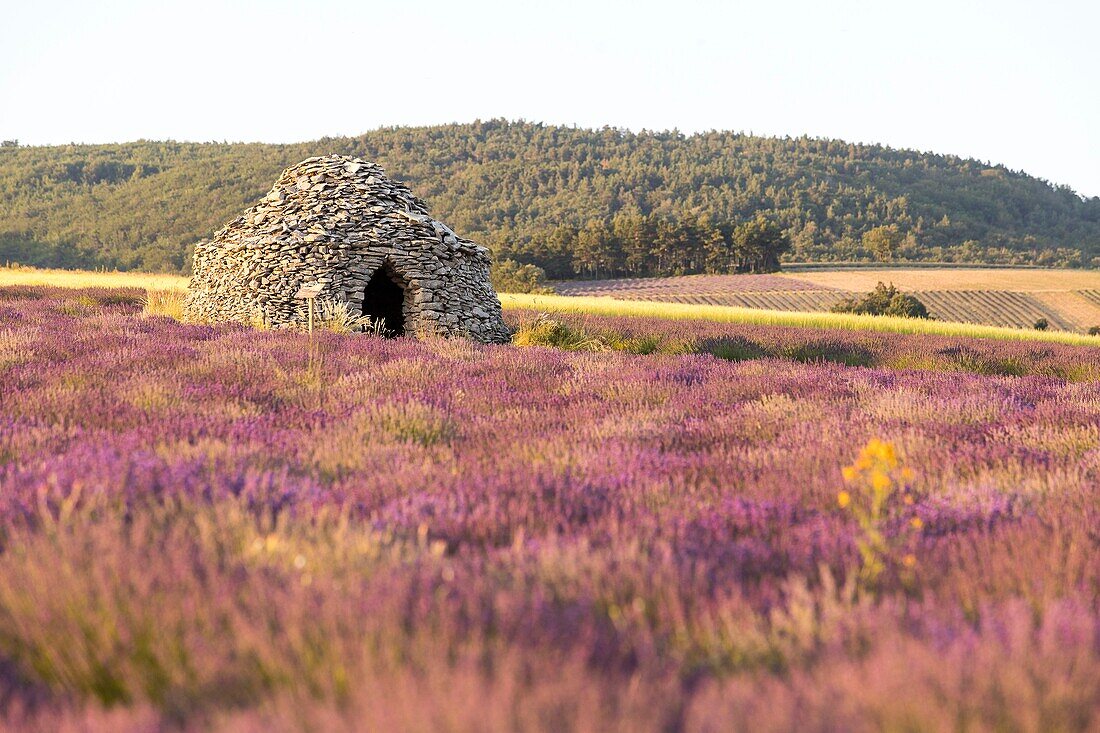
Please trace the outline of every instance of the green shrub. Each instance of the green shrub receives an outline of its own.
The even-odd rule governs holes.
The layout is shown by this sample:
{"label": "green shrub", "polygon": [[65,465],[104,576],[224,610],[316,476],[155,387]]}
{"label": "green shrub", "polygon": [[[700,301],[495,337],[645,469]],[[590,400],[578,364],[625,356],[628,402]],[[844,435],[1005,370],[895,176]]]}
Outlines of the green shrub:
{"label": "green shrub", "polygon": [[581,329],[551,318],[541,313],[532,322],[521,325],[513,336],[513,344],[517,346],[544,346],[576,351],[606,351],[610,348],[604,339],[588,333]]}
{"label": "green shrub", "polygon": [[823,341],[817,341],[783,348],[779,350],[779,355],[784,358],[803,363],[835,363],[850,366],[870,367],[876,362],[872,353],[855,346],[831,343]]}
{"label": "green shrub", "polygon": [[723,337],[704,340],[699,346],[699,351],[729,361],[746,361],[764,358],[775,355],[769,353],[759,345],[740,337]]}
{"label": "green shrub", "polygon": [[1034,324],[1033,329],[1041,331],[1045,331],[1049,329],[1049,321],[1045,318],[1039,318]]}
{"label": "green shrub", "polygon": [[1092,336],[1100,336],[1100,325],[1089,327],[1088,334]]}
{"label": "green shrub", "polygon": [[643,355],[654,354],[676,354],[695,353],[694,345],[689,341],[666,340],[659,336],[651,335],[631,336],[610,330],[592,334],[580,326],[571,325],[551,318],[541,313],[536,319],[519,327],[513,336],[513,344],[517,346],[545,346],[575,351],[589,351],[593,352],[614,351]]}
{"label": "green shrub", "polygon": [[[1019,357],[1007,356],[997,356],[991,353],[983,353],[970,347],[959,345],[938,350],[929,368],[941,371],[970,373],[994,376],[1023,376],[1037,372]],[[1041,362],[1044,358],[1036,358],[1035,362]]]}
{"label": "green shrub", "polygon": [[901,292],[892,284],[887,286],[880,281],[873,291],[861,298],[850,298],[842,301],[832,308],[832,312],[904,317],[909,318],[930,318],[926,306],[916,297]]}

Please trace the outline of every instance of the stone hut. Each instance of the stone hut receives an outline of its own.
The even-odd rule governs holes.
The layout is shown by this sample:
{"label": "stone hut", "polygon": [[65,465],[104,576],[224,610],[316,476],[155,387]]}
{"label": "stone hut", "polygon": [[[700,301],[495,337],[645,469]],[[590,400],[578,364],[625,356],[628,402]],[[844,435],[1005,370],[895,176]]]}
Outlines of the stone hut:
{"label": "stone hut", "polygon": [[351,314],[370,317],[371,323],[388,334],[464,336],[483,342],[506,343],[511,335],[502,317],[500,302],[489,281],[488,250],[463,238],[429,215],[427,208],[406,186],[388,179],[379,165],[356,158],[333,155],[308,159],[284,171],[271,191],[258,203],[215,234],[213,241],[197,244],[185,313],[191,319],[207,322],[261,320],[274,327],[301,327],[308,319],[308,302],[296,298],[300,285],[320,284],[317,304],[346,303]]}

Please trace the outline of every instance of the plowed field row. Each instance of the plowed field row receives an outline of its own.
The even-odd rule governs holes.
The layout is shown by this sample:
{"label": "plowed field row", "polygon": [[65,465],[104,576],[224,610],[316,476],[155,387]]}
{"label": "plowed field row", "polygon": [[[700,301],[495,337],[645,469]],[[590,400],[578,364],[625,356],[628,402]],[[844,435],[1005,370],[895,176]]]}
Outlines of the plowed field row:
{"label": "plowed field row", "polygon": [[1083,298],[1096,305],[1100,306],[1100,290],[1079,290],[1081,291],[1074,291]]}
{"label": "plowed field row", "polygon": [[925,291],[913,293],[927,306],[934,319],[1020,328],[1031,328],[1041,318],[1047,319],[1050,327],[1059,330],[1075,330],[1074,325],[1054,310],[1027,293],[996,291]]}
{"label": "plowed field row", "polygon": [[845,297],[844,293],[833,291],[798,291],[790,292],[776,291],[774,292],[747,292],[664,294],[655,294],[631,292],[629,298],[691,304],[715,305],[798,312],[828,311],[834,305]]}
{"label": "plowed field row", "polygon": [[1045,291],[1033,293],[1034,297],[1041,303],[1055,312],[1070,325],[1073,330],[1086,331],[1095,326],[1100,326],[1100,303],[1094,302],[1083,296],[1081,292],[1065,291]]}
{"label": "plowed field row", "polygon": [[645,294],[669,293],[697,295],[723,293],[817,291],[835,291],[833,287],[802,280],[795,277],[763,274],[759,275],[745,274],[741,275],[696,275],[660,278],[630,278],[606,280],[580,280],[557,283],[555,287],[560,294],[575,296],[596,296],[628,294],[633,299],[641,298]]}

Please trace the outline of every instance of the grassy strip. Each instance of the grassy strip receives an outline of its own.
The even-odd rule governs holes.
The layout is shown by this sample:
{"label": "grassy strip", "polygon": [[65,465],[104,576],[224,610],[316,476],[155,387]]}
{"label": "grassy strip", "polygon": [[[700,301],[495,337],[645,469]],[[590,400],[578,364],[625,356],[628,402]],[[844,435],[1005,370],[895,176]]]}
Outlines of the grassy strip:
{"label": "grassy strip", "polygon": [[14,266],[0,268],[0,287],[9,286],[48,286],[70,288],[139,288],[149,290],[185,290],[189,281],[188,277],[176,275],[133,272],[103,272],[72,270],[41,269]]}
{"label": "grassy strip", "polygon": [[927,334],[1007,340],[1047,342],[1074,345],[1100,346],[1100,337],[1062,332],[1038,331],[959,323],[890,317],[846,314],[773,311],[723,306],[620,300],[606,297],[500,294],[503,308],[536,311],[617,316],[643,316],[677,320],[698,320],[749,325],[762,325],[873,331],[906,334]]}

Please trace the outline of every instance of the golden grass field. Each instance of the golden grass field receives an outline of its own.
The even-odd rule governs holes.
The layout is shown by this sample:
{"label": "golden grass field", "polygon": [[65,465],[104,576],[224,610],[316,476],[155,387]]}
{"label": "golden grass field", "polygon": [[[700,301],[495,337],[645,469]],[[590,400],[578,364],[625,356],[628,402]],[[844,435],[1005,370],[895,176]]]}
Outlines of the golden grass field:
{"label": "golden grass field", "polygon": [[[500,298],[504,308],[554,312],[649,316],[673,319],[688,319],[743,324],[775,325],[907,333],[922,333],[1091,345],[1100,345],[1100,337],[1062,331],[1041,331],[938,320],[934,321],[816,312],[806,312],[691,303],[678,303],[622,298],[579,296],[513,294],[501,293]],[[0,287],[18,285],[28,286],[45,285],[59,287],[128,287],[156,291],[178,291],[186,288],[189,278],[173,275],[124,272],[97,272],[16,268],[0,268]],[[1053,276],[1047,283],[1079,283],[1073,276],[1086,274],[1100,280],[1100,274],[1057,271],[1027,271],[1035,282],[1044,282],[1037,276],[1047,272]],[[1100,298],[1090,304],[1100,310]],[[813,275],[848,274],[826,272]]]}

